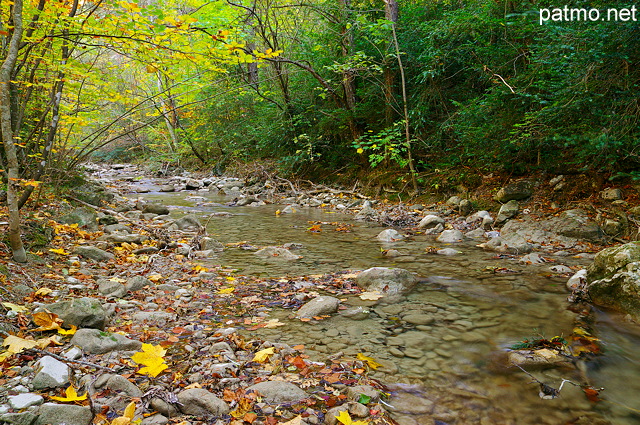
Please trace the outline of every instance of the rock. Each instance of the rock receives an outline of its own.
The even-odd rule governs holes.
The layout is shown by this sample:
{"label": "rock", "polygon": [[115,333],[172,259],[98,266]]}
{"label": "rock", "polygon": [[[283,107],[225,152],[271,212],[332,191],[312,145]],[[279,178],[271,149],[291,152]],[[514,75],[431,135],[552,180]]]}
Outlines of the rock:
{"label": "rock", "polygon": [[460,203],[463,200],[458,196],[451,196],[445,203],[446,205],[454,207],[458,207]]}
{"label": "rock", "polygon": [[55,388],[63,386],[69,383],[69,377],[70,369],[66,364],[50,356],[43,356],[36,364],[36,374],[32,382],[33,389],[40,389]]}
{"label": "rock", "polygon": [[281,381],[264,381],[247,388],[247,392],[254,391],[262,395],[262,396],[266,403],[279,404],[299,401],[308,397],[307,393],[292,383]]}
{"label": "rock", "polygon": [[574,275],[570,277],[566,284],[568,290],[572,291],[582,286],[587,280],[587,269],[582,269],[577,271]]}
{"label": "rock", "polygon": [[347,390],[347,396],[350,400],[357,401],[359,400],[361,395],[369,396],[372,403],[376,403],[380,398],[380,392],[373,387],[368,385],[356,385],[358,386],[348,387]]}
{"label": "rock", "polygon": [[114,194],[109,191],[103,186],[94,182],[90,182],[83,185],[76,187],[71,190],[71,195],[80,200],[95,206],[102,206],[103,203],[112,201],[114,198]]}
{"label": "rock", "polygon": [[180,230],[198,230],[202,228],[202,225],[196,215],[189,214],[191,215],[186,215],[174,221],[173,224]]}
{"label": "rock", "polygon": [[527,218],[510,220],[505,224],[501,230],[500,237],[504,240],[506,245],[513,246],[521,246],[532,243],[544,245],[554,245],[557,247],[563,247],[570,248],[575,246],[578,241],[575,237],[564,236],[558,232],[558,223],[555,222],[556,219],[536,221],[528,217]]}
{"label": "rock", "polygon": [[302,257],[292,253],[287,249],[279,247],[272,246],[268,246],[254,253],[257,256],[265,259],[274,260],[282,260],[293,261]]}
{"label": "rock", "polygon": [[159,189],[160,192],[173,192],[176,190],[174,185],[170,184],[164,184],[166,185],[161,185]]}
{"label": "rock", "polygon": [[15,410],[19,410],[38,405],[42,404],[44,402],[44,398],[40,395],[32,393],[22,393],[24,394],[12,395],[7,396],[8,402],[11,408]]}
{"label": "rock", "polygon": [[492,219],[491,214],[487,211],[483,210],[475,213],[467,217],[465,221],[470,224],[472,224],[477,222],[481,222],[487,218]]}
{"label": "rock", "polygon": [[473,206],[470,200],[466,199],[462,199],[464,200],[461,200],[458,206],[458,210],[460,215],[465,216],[469,214],[473,209]]}
{"label": "rock", "polygon": [[617,188],[608,188],[599,193],[601,197],[601,198],[605,200],[616,201],[614,200],[619,200],[623,199],[623,194],[621,190]]}
{"label": "rock", "polygon": [[483,228],[479,227],[475,229],[464,234],[465,237],[471,239],[480,239],[485,237],[485,232]]}
{"label": "rock", "polygon": [[352,320],[363,320],[369,317],[370,312],[367,308],[360,306],[348,308],[339,312],[340,316],[346,317]]}
{"label": "rock", "polygon": [[627,244],[602,250],[595,256],[594,261],[588,269],[587,280],[587,291],[593,303],[620,311],[632,315],[636,320],[640,319],[640,242],[633,242]]}
{"label": "rock", "polygon": [[606,235],[613,236],[619,235],[623,233],[625,229],[625,225],[619,221],[614,220],[610,219],[606,219],[602,226],[602,230]]}
{"label": "rock", "polygon": [[452,248],[444,248],[446,249],[441,249],[436,251],[436,253],[439,255],[450,256],[461,254],[463,252],[454,249]]}
{"label": "rock", "polygon": [[179,410],[174,405],[169,403],[161,398],[157,397],[151,398],[150,404],[152,408],[160,413],[164,416],[169,417],[173,417],[179,415]]}
{"label": "rock", "polygon": [[406,237],[394,229],[385,229],[378,234],[377,239],[382,242],[394,242],[402,240]]}
{"label": "rock", "polygon": [[444,230],[435,240],[442,243],[458,243],[463,241],[464,237],[463,233],[461,231],[454,229],[449,230]]}
{"label": "rock", "polygon": [[159,215],[166,215],[170,213],[170,211],[168,207],[164,205],[157,203],[149,203],[145,204],[142,210],[143,213],[149,213]]}
{"label": "rock", "polygon": [[494,237],[487,242],[477,245],[477,246],[489,251],[519,255],[531,252],[533,249],[532,245],[527,242],[522,241],[518,240],[505,240],[501,237]]}
{"label": "rock", "polygon": [[87,207],[80,207],[75,209],[71,212],[57,219],[58,222],[66,224],[78,224],[79,227],[92,231],[98,230],[97,215],[94,210]]}
{"label": "rock", "polygon": [[569,273],[572,273],[573,271],[570,267],[563,265],[556,265],[549,268],[551,272],[563,274]]}
{"label": "rock", "polygon": [[126,287],[119,282],[106,279],[99,279],[97,283],[98,283],[98,291],[106,297],[111,297],[120,298],[124,296],[127,292]]}
{"label": "rock", "polygon": [[544,348],[545,349],[531,350],[518,350],[508,351],[507,354],[508,364],[518,365],[526,369],[528,367],[551,367],[558,366],[573,367],[573,364],[569,358],[560,354],[556,351]]}
{"label": "rock", "polygon": [[390,407],[389,408],[391,412],[398,413],[404,413],[418,415],[428,414],[432,412],[435,404],[430,400],[424,397],[420,397],[410,393],[402,391],[397,392],[392,392],[393,396],[389,400]]}
{"label": "rock", "polygon": [[546,261],[542,256],[536,253],[532,253],[525,255],[519,259],[519,263],[522,264],[536,264],[545,263]]}
{"label": "rock", "polygon": [[284,214],[292,214],[297,212],[297,211],[294,205],[289,205],[282,209],[281,213]]}
{"label": "rock", "polygon": [[130,339],[120,334],[106,332],[95,329],[79,329],[71,339],[71,343],[80,347],[84,351],[91,354],[102,354],[113,351],[137,351],[143,346],[140,341]]}
{"label": "rock", "polygon": [[154,286],[153,282],[143,276],[134,276],[126,281],[125,286],[126,290],[131,291],[136,291],[141,290],[147,286],[152,287]]}
{"label": "rock", "polygon": [[193,415],[198,417],[219,416],[229,413],[230,409],[229,405],[225,402],[206,390],[201,388],[195,388],[182,391],[178,395],[178,399],[181,404],[179,408],[182,413],[189,415]]}
{"label": "rock", "polygon": [[203,250],[207,250],[220,251],[224,250],[224,245],[215,239],[214,238],[206,237],[202,237],[200,243],[200,249]]}
{"label": "rock", "polygon": [[505,222],[509,219],[517,215],[519,208],[519,203],[515,200],[510,200],[510,201],[502,205],[496,218],[496,224],[500,225]]}
{"label": "rock", "polygon": [[147,417],[142,420],[141,425],[165,425],[169,423],[169,419],[161,414],[158,413]]}
{"label": "rock", "polygon": [[398,268],[374,267],[357,274],[356,282],[359,287],[368,291],[378,291],[387,295],[393,295],[408,292],[416,286],[417,280],[413,274],[406,270]]}
{"label": "rock", "polygon": [[356,220],[374,220],[378,217],[378,213],[372,206],[371,202],[369,200],[365,201],[362,208],[355,217]]}
{"label": "rock", "polygon": [[593,221],[587,216],[586,212],[580,209],[566,210],[557,218],[549,220],[549,222],[556,233],[565,236],[574,238],[587,240],[593,242],[598,242],[602,240],[604,235],[602,229]]}
{"label": "rock", "polygon": [[188,190],[197,190],[203,187],[203,183],[200,181],[193,179],[187,179],[185,183],[185,189]]}
{"label": "rock", "polygon": [[511,200],[520,200],[525,199],[531,196],[533,192],[533,185],[531,181],[527,180],[521,180],[509,184],[501,188],[498,192],[494,197],[494,200],[499,201],[497,202],[505,203]]}
{"label": "rock", "polygon": [[283,244],[283,248],[290,250],[304,249],[304,245],[300,243],[292,242],[287,243]]}
{"label": "rock", "polygon": [[405,322],[416,325],[427,325],[432,324],[435,320],[432,315],[416,313],[412,313],[404,316],[402,318]]}
{"label": "rock", "polygon": [[0,423],[5,424],[5,423],[15,425],[33,425],[37,419],[37,415],[30,411],[26,411],[19,413],[5,413],[0,415]]}
{"label": "rock", "polygon": [[87,297],[82,297],[68,301],[64,301],[52,304],[45,305],[42,307],[53,313],[57,314],[62,321],[67,325],[73,325],[79,328],[87,328],[104,329],[107,320],[106,313],[99,300]]}
{"label": "rock", "polygon": [[390,258],[394,258],[399,257],[403,255],[400,251],[393,249],[383,250],[382,253],[383,257]]}
{"label": "rock", "polygon": [[131,229],[127,226],[123,224],[112,224],[104,226],[104,232],[109,233],[119,232],[122,233],[130,233]]}
{"label": "rock", "polygon": [[437,226],[439,224],[443,226],[444,226],[445,220],[442,218],[438,216],[430,214],[422,218],[418,225],[418,228],[427,229],[433,228]]}
{"label": "rock", "polygon": [[143,392],[134,384],[122,376],[113,374],[105,382],[101,382],[102,385],[97,385],[98,383],[96,380],[96,388],[105,388],[114,391],[124,392],[127,396],[132,397],[138,398],[143,396]]}
{"label": "rock", "polygon": [[87,425],[91,424],[93,418],[93,414],[89,406],[79,406],[67,404],[45,403],[38,408],[37,413],[39,415],[35,425]]}
{"label": "rock", "polygon": [[339,306],[340,300],[334,297],[326,296],[318,296],[305,304],[300,308],[296,314],[296,318],[312,318],[316,316],[328,315],[336,312]]}
{"label": "rock", "polygon": [[83,257],[94,260],[99,262],[104,261],[108,261],[115,258],[114,255],[99,248],[92,246],[78,246],[74,248],[73,252]]}
{"label": "rock", "polygon": [[161,311],[142,311],[133,313],[132,320],[137,323],[150,323],[158,325],[163,326],[176,320],[175,314],[169,312]]}
{"label": "rock", "polygon": [[98,221],[97,219],[99,225],[111,225],[118,224],[118,222],[117,218],[111,215],[105,215],[98,217]]}
{"label": "rock", "polygon": [[117,244],[127,243],[132,244],[141,244],[145,241],[150,237],[138,234],[124,233],[115,232],[110,234],[101,236],[98,240],[102,240],[110,242]]}

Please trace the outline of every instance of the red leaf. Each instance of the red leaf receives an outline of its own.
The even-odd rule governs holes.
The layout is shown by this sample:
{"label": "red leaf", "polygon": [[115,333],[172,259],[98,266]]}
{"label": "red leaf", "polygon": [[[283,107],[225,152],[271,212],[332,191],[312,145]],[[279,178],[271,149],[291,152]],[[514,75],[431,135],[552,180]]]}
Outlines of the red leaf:
{"label": "red leaf", "polygon": [[583,389],[588,400],[594,403],[595,403],[602,400],[598,397],[599,395],[599,391],[591,387],[587,387]]}

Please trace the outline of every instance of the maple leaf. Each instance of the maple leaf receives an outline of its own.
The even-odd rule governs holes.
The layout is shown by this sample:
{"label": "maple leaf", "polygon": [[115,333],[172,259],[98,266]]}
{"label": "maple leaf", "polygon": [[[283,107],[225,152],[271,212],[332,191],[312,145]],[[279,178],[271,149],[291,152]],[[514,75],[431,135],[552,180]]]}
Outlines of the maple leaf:
{"label": "maple leaf", "polygon": [[77,330],[77,326],[73,325],[70,326],[72,327],[68,330],[66,330],[60,327],[57,330],[58,333],[62,335],[73,335],[75,334]]}
{"label": "maple leaf", "polygon": [[18,305],[13,303],[7,302],[2,302],[2,305],[7,308],[17,313],[22,313],[28,311],[26,307]]}
{"label": "maple leaf", "polygon": [[111,423],[111,425],[128,425],[135,422],[133,420],[135,413],[135,409],[136,407],[134,402],[130,402],[127,406],[124,411],[123,416],[115,418]]}
{"label": "maple leaf", "polygon": [[271,347],[259,351],[255,353],[255,355],[252,361],[257,362],[263,363],[264,362],[268,359],[270,355],[274,354],[274,349],[275,348]]}
{"label": "maple leaf", "polygon": [[44,296],[54,291],[52,289],[48,288],[44,287],[46,288],[41,288],[36,291],[34,295],[37,296]]}
{"label": "maple leaf", "polygon": [[341,411],[338,416],[334,416],[341,424],[346,425],[367,425],[370,423],[367,421],[353,421],[350,416],[347,410],[343,411]]}
{"label": "maple leaf", "polygon": [[168,367],[164,362],[163,356],[167,353],[160,345],[154,346],[151,344],[142,343],[142,352],[137,352],[130,358],[135,362],[144,366],[145,366],[138,371],[138,373],[155,377]]}
{"label": "maple leaf", "polygon": [[59,329],[63,321],[54,313],[49,312],[48,310],[44,310],[33,314],[33,322],[40,327],[32,330],[33,331],[46,331],[50,330]]}
{"label": "maple leaf", "polygon": [[277,319],[270,319],[264,326],[264,328],[274,328],[282,326],[285,326],[286,324],[281,322]]}
{"label": "maple leaf", "polygon": [[56,249],[52,248],[48,250],[56,254],[63,255],[69,255],[69,252],[65,251],[64,248],[58,248]]}
{"label": "maple leaf", "polygon": [[87,398],[87,393],[84,394],[80,396],[77,393],[75,388],[71,385],[65,390],[66,397],[52,396],[50,398],[57,401],[66,402],[72,402],[86,400]]}
{"label": "maple leaf", "polygon": [[24,339],[13,335],[8,335],[4,340],[2,345],[8,347],[7,351],[10,355],[19,353],[26,349],[30,349],[35,347],[38,345],[38,341]]}
{"label": "maple leaf", "polygon": [[369,366],[370,367],[375,370],[382,365],[374,360],[373,358],[366,356],[362,353],[358,353],[357,355],[357,359],[363,361],[365,361]]}
{"label": "maple leaf", "polygon": [[220,294],[228,294],[232,293],[235,289],[235,287],[229,287],[221,289],[217,292]]}

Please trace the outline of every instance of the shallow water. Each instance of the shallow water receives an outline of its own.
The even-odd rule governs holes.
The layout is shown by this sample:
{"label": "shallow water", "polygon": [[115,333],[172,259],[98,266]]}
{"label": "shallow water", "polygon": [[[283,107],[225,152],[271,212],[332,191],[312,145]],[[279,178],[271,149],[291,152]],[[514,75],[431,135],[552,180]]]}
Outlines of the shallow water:
{"label": "shallow water", "polygon": [[[566,383],[558,399],[542,400],[538,395],[538,385],[522,372],[503,365],[499,360],[502,349],[526,337],[571,335],[576,315],[567,309],[566,277],[554,277],[548,268],[553,264],[588,265],[589,260],[555,256],[556,263],[523,266],[513,259],[500,259],[468,243],[451,246],[463,252],[457,256],[447,257],[425,253],[426,246],[446,247],[423,235],[392,244],[382,244],[374,238],[384,228],[355,221],[348,215],[315,209],[300,208],[295,214],[274,214],[282,206],[242,207],[221,206],[227,199],[206,192],[150,193],[138,195],[174,207],[171,214],[177,217],[186,212],[198,214],[206,222],[209,235],[225,244],[243,242],[258,247],[295,242],[304,246],[293,252],[304,257],[294,262],[262,260],[250,250],[228,248],[216,258],[202,262],[236,268],[238,274],[271,277],[313,275],[380,266],[405,268],[428,280],[398,303],[373,305],[354,296],[348,299],[346,305],[360,305],[372,312],[365,320],[353,320],[338,315],[314,324],[289,319],[291,310],[272,310],[270,316],[288,324],[277,329],[260,329],[260,337],[292,344],[304,344],[311,359],[320,360],[340,351],[353,356],[360,352],[373,357],[385,365],[373,375],[385,382],[397,383],[389,401],[400,424],[433,424],[433,418],[449,424],[590,424],[607,423],[627,425],[640,423],[640,363],[636,354],[640,349],[640,332],[637,326],[622,323],[618,317],[599,311],[596,328],[607,352],[592,363],[579,366],[587,373],[581,376],[575,369],[531,371],[538,379],[557,389],[563,378],[582,383],[586,376],[593,387],[604,387],[603,402],[590,403],[579,388]],[[349,233],[335,231],[336,225],[322,224],[319,234],[306,231],[316,221],[351,224]],[[407,255],[392,259],[383,257],[381,250],[393,248]],[[515,273],[492,273],[495,267],[511,268]],[[411,315],[426,319],[427,324],[412,324]],[[231,216],[208,216],[214,212],[230,212]]]}

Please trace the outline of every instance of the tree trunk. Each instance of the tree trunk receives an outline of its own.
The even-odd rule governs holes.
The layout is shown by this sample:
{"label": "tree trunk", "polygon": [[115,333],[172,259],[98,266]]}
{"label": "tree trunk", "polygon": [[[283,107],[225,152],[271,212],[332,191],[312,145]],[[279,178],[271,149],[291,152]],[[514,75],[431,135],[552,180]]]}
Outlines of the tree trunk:
{"label": "tree trunk", "polygon": [[[387,58],[385,56],[383,73],[384,79],[384,85],[383,89],[385,100],[385,123],[387,127],[391,126],[394,120],[394,92],[393,88],[395,79],[394,73]],[[392,22],[392,25],[395,26],[398,19],[398,5],[396,0],[385,0],[385,19]]]}
{"label": "tree trunk", "polygon": [[14,260],[22,263],[27,261],[26,253],[21,239],[20,224],[20,218],[18,204],[19,166],[14,142],[15,136],[12,126],[11,95],[11,77],[17,58],[23,31],[22,12],[22,0],[14,0],[12,13],[13,23],[13,31],[5,60],[0,68],[0,128],[6,156],[8,180],[7,185],[7,197],[9,228],[9,240]]}

